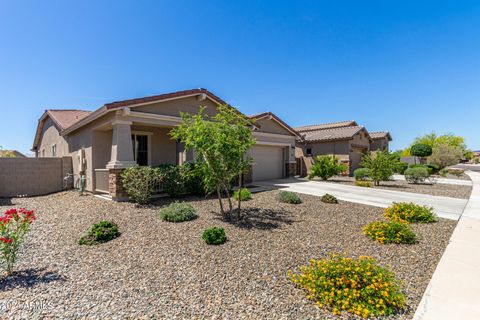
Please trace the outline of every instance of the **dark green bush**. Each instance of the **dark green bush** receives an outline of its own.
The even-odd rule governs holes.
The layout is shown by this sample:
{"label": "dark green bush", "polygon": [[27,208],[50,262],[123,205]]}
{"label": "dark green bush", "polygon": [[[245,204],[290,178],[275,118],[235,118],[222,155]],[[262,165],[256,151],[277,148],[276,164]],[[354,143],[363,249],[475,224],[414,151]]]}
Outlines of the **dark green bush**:
{"label": "dark green bush", "polygon": [[412,156],[416,156],[422,158],[432,155],[432,147],[428,146],[430,145],[420,144],[416,144],[410,147],[410,153]]}
{"label": "dark green bush", "polygon": [[409,165],[409,168],[424,168],[429,172],[427,173],[432,174],[432,170],[433,170],[432,168],[426,165],[420,164],[415,164],[413,165]]}
{"label": "dark green bush", "polygon": [[312,179],[315,177],[319,177],[323,180],[326,180],[334,176],[342,173],[347,170],[347,166],[339,161],[339,157],[326,155],[324,156],[318,156],[314,158],[314,162],[309,172],[308,179]]}
{"label": "dark green bush", "polygon": [[278,196],[279,201],[286,203],[293,204],[299,204],[302,202],[299,196],[295,193],[287,191],[281,191],[278,195]]}
{"label": "dark green bush", "polygon": [[436,164],[426,164],[425,166],[429,169],[429,173],[432,174],[438,174],[440,170],[440,167]]}
{"label": "dark green bush", "polygon": [[383,244],[388,244],[392,243],[399,244],[412,244],[417,242],[416,235],[410,227],[404,223],[401,223],[393,221],[376,221],[369,224],[363,228],[364,234],[372,239],[377,241]]}
{"label": "dark green bush", "polygon": [[160,181],[160,173],[159,169],[146,166],[137,166],[128,168],[123,171],[121,176],[124,189],[125,189],[132,201],[139,204],[147,204],[150,200],[151,195],[155,192],[158,185]]}
{"label": "dark green bush", "polygon": [[426,167],[413,167],[407,169],[404,174],[406,181],[410,183],[423,183],[427,179],[431,176],[430,175]]}
{"label": "dark green bush", "polygon": [[252,195],[249,189],[247,188],[243,188],[239,190],[236,190],[233,194],[234,201],[235,199],[237,202],[240,194],[240,196],[241,201],[246,201],[252,199]]}
{"label": "dark green bush", "polygon": [[227,239],[226,236],[225,231],[223,228],[219,227],[214,227],[203,230],[202,238],[207,244],[212,245],[219,245],[225,243]]}
{"label": "dark green bush", "polygon": [[166,164],[158,166],[163,187],[163,191],[172,197],[177,197],[186,194],[193,194],[200,195],[205,194],[204,185],[200,174],[195,163],[186,163],[182,165]]}
{"label": "dark green bush", "polygon": [[321,197],[321,201],[325,203],[338,203],[338,201],[336,197],[330,194],[326,194]]}
{"label": "dark green bush", "polygon": [[174,222],[180,222],[189,221],[197,218],[196,212],[192,205],[188,203],[182,202],[175,202],[160,211],[160,218],[165,221]]}
{"label": "dark green bush", "polygon": [[398,162],[395,169],[396,173],[402,174],[403,175],[405,171],[408,167],[408,163],[402,162]]}
{"label": "dark green bush", "polygon": [[81,237],[78,242],[81,245],[93,245],[107,242],[119,236],[120,234],[118,227],[115,223],[109,221],[103,220],[98,223],[93,225],[87,233],[87,234]]}
{"label": "dark green bush", "polygon": [[363,181],[368,180],[370,172],[371,171],[367,168],[359,168],[355,170],[353,174],[354,174],[355,180],[359,181]]}

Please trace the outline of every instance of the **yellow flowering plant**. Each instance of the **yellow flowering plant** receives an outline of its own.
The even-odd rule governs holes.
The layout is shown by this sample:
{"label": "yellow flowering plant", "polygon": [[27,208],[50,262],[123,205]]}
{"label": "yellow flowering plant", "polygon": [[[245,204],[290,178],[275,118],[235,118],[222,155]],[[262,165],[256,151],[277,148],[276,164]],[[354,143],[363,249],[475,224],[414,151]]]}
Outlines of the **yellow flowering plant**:
{"label": "yellow flowering plant", "polygon": [[368,224],[363,229],[364,234],[372,239],[377,241],[383,244],[389,244],[393,243],[398,244],[412,244],[417,242],[417,238],[416,235],[411,228],[407,225],[403,223],[392,221],[376,221]]}
{"label": "yellow flowering plant", "polygon": [[390,220],[403,223],[427,223],[436,222],[437,218],[434,212],[432,207],[423,206],[412,203],[403,202],[397,203],[394,202],[390,207],[386,208],[385,213],[385,217]]}
{"label": "yellow flowering plant", "polygon": [[306,291],[308,299],[315,301],[317,305],[328,309],[336,315],[346,312],[365,318],[387,315],[390,315],[406,306],[406,299],[400,288],[400,282],[392,271],[379,265],[373,258],[362,256],[358,258],[350,258],[343,255],[333,254],[328,258],[320,260],[311,260],[308,265],[299,267],[299,274],[288,271],[288,276],[293,282]]}

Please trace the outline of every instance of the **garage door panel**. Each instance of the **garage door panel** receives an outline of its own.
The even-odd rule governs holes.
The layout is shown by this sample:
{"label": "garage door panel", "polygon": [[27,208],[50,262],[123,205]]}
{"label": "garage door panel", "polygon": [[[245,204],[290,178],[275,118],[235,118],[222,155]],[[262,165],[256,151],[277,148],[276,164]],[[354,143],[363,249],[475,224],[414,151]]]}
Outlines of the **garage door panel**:
{"label": "garage door panel", "polygon": [[284,147],[275,146],[257,145],[252,148],[250,153],[253,158],[252,172],[253,171],[252,177],[253,181],[257,181],[273,179],[278,179],[283,177],[284,163]]}

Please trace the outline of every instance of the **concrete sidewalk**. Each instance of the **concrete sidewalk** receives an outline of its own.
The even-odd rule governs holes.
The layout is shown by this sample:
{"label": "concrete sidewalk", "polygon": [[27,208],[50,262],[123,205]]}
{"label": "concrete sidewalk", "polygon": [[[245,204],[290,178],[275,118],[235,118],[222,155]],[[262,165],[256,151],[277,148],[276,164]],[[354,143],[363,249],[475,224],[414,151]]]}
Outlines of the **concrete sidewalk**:
{"label": "concrete sidewalk", "polygon": [[445,197],[414,193],[361,187],[318,181],[312,181],[298,180],[293,179],[285,179],[255,182],[256,185],[269,189],[287,189],[294,192],[318,196],[322,196],[326,193],[332,194],[341,200],[369,205],[381,207],[388,207],[394,202],[414,202],[421,205],[425,205],[433,207],[436,214],[440,217],[454,220],[458,220],[465,207],[467,200],[463,199]]}
{"label": "concrete sidewalk", "polygon": [[453,319],[472,320],[480,319],[480,173],[472,172],[466,172],[472,178],[473,186],[471,196],[459,221],[456,228],[427,288],[414,316],[414,320],[448,320]]}

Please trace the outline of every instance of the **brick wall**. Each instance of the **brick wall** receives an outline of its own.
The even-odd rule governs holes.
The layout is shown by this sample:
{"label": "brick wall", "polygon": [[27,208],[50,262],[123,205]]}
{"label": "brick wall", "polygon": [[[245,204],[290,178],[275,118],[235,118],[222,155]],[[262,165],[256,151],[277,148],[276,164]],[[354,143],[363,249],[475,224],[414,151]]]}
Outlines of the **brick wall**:
{"label": "brick wall", "polygon": [[0,158],[0,197],[31,196],[42,195],[64,190],[64,178],[67,173],[72,173],[72,161],[71,157],[65,157],[61,158]]}

